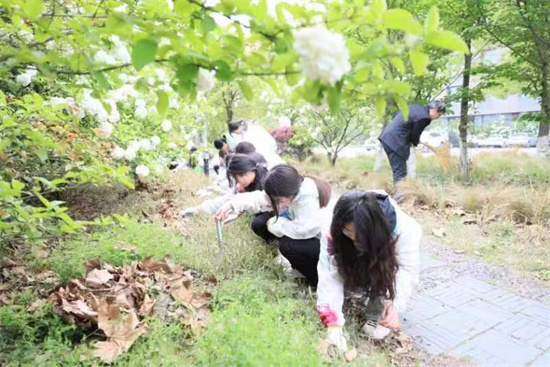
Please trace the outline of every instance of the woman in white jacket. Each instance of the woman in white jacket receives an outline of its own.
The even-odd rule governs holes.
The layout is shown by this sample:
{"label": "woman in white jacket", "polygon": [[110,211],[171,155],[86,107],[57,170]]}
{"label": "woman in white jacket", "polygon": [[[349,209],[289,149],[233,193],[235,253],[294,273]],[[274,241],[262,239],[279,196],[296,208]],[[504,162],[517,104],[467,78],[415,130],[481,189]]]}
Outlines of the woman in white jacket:
{"label": "woman in white jacket", "polygon": [[255,217],[252,226],[253,231],[266,240],[278,239],[280,252],[289,261],[293,268],[305,276],[311,285],[316,286],[318,281],[317,266],[319,256],[322,216],[321,208],[327,207],[331,194],[330,186],[322,180],[303,176],[293,167],[287,164],[275,166],[267,175],[264,182],[264,191],[238,194],[221,208],[214,216],[218,219],[224,220],[231,211],[240,212],[245,210],[254,213],[264,213]]}
{"label": "woman in white jacket", "polygon": [[366,307],[367,324],[362,329],[373,338],[381,339],[399,327],[399,317],[405,312],[407,303],[418,283],[420,261],[419,256],[419,246],[422,235],[421,227],[415,220],[400,210],[396,203],[383,191],[357,191],[345,193],[335,205],[330,233],[323,234],[318,269],[319,276],[317,310],[322,321],[328,328],[328,339],[341,349],[348,349],[342,328],[345,322],[342,312],[345,288],[351,291],[366,291],[369,296],[369,302]]}

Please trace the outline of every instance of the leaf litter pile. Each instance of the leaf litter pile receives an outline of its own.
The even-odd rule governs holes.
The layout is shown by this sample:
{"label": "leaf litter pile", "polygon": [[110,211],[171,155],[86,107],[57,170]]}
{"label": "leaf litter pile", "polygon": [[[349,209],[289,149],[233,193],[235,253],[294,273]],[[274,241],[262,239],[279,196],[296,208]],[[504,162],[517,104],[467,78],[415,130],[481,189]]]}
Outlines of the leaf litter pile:
{"label": "leaf litter pile", "polygon": [[205,327],[209,314],[210,295],[208,293],[194,294],[191,285],[193,278],[190,270],[185,271],[166,257],[159,261],[149,258],[121,267],[115,267],[95,259],[86,261],[86,277],[79,279],[71,279],[66,285],[60,287],[50,295],[49,299],[54,305],[54,312],[70,323],[83,327],[100,329],[107,340],[96,342],[93,355],[106,362],[111,362],[129,349],[136,339],[146,332],[147,326],[143,319],[148,316],[154,315],[168,322],[176,321],[189,326],[192,330]]}

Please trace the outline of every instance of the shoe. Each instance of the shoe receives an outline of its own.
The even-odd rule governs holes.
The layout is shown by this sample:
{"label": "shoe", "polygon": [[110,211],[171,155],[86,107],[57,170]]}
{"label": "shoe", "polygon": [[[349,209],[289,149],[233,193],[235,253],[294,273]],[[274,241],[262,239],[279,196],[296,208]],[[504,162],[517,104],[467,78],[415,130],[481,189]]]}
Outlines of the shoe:
{"label": "shoe", "polygon": [[370,338],[376,340],[382,340],[390,334],[391,330],[391,329],[382,326],[377,323],[376,321],[372,320],[368,320],[362,328],[361,330]]}
{"label": "shoe", "polygon": [[197,214],[199,210],[195,207],[192,207],[187,209],[179,211],[178,214],[181,217],[179,218],[183,218],[191,216]]}

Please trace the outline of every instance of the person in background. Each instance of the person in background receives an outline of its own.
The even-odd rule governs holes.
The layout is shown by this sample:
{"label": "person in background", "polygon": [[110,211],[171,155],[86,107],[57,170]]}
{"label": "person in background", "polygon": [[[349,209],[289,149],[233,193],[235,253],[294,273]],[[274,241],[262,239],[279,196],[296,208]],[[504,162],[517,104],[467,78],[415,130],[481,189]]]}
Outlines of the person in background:
{"label": "person in background", "polygon": [[256,152],[256,150],[255,145],[250,142],[245,141],[238,143],[235,149],[235,153],[248,154],[255,152]]}
{"label": "person in background", "polygon": [[234,151],[236,147],[243,139],[243,132],[246,128],[246,124],[244,120],[237,121],[233,121],[228,124],[228,129],[227,142],[229,146],[230,150]]}
{"label": "person in background", "polygon": [[253,213],[264,213],[255,217],[251,226],[254,232],[267,241],[274,239],[278,240],[278,247],[280,252],[290,263],[292,267],[304,276],[312,286],[316,286],[318,281],[317,270],[317,264],[319,256],[322,208],[326,207],[331,197],[331,188],[326,182],[315,178],[302,176],[295,168],[287,164],[281,164],[270,170],[264,182],[264,191],[258,192],[238,194],[218,210],[215,215],[216,219],[225,220],[231,212],[249,211]]}
{"label": "person in background", "polygon": [[330,230],[323,233],[318,268],[319,276],[317,310],[322,321],[328,329],[328,340],[344,351],[348,346],[342,329],[345,322],[342,310],[344,299],[344,289],[353,292],[362,292],[368,294],[368,303],[365,310],[367,321],[362,330],[373,339],[382,339],[389,334],[390,330],[396,330],[400,324],[400,318],[407,308],[407,303],[418,285],[420,261],[419,246],[422,235],[422,228],[413,218],[403,212],[391,198],[383,191],[366,191],[356,190],[343,194],[335,205]]}
{"label": "person in background", "polygon": [[406,121],[401,111],[393,118],[392,122],[385,127],[378,139],[379,139],[388,157],[392,169],[394,184],[406,178],[407,174],[407,159],[409,158],[411,145],[416,147],[419,143],[422,131],[433,121],[444,115],[446,111],[445,103],[439,101],[435,101],[426,106],[415,104],[409,105],[409,115]]}
{"label": "person in background", "polygon": [[[247,154],[251,156],[255,156],[259,154],[256,149],[255,145],[253,143],[246,141],[241,141],[236,147],[234,152],[239,153]],[[267,153],[259,155],[264,159],[267,164],[267,168],[270,169],[277,165],[287,163],[277,154],[267,150]]]}

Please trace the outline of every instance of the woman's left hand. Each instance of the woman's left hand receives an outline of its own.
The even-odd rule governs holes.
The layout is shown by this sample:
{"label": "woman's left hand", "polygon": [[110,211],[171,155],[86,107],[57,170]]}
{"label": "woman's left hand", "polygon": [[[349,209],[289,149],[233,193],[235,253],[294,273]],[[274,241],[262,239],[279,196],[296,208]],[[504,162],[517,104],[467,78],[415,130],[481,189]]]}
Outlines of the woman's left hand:
{"label": "woman's left hand", "polygon": [[389,302],[384,304],[384,308],[382,313],[382,317],[379,323],[382,326],[394,330],[398,329],[400,325],[399,322],[399,316],[397,311],[393,304],[394,303]]}

